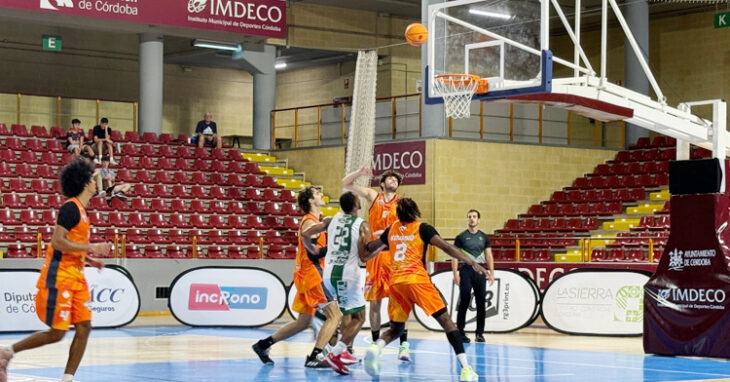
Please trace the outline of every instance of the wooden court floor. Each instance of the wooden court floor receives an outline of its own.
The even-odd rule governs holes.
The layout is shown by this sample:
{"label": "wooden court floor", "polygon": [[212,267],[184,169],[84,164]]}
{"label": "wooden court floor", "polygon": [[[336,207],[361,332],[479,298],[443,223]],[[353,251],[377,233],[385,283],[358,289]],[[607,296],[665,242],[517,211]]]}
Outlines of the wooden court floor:
{"label": "wooden court floor", "polygon": [[[361,365],[352,366],[350,376],[337,376],[330,370],[310,370],[303,367],[305,355],[311,351],[314,333],[309,330],[273,347],[270,353],[277,365],[263,366],[250,348],[255,341],[270,334],[290,318],[286,317],[264,328],[252,329],[224,328],[192,328],[180,325],[170,317],[142,317],[126,328],[93,331],[86,354],[76,377],[78,382],[185,381],[366,381],[375,380],[365,373]],[[483,381],[730,381],[730,362],[716,359],[650,356],[643,354],[641,338],[616,338],[573,336],[557,333],[538,324],[509,334],[488,334],[486,344],[466,344],[467,355]],[[413,362],[404,364],[396,359],[397,345],[391,344],[383,353],[381,381],[447,381],[458,380],[457,362],[443,333],[430,332],[414,322],[409,328]],[[69,334],[61,343],[17,354],[9,367],[9,381],[38,382],[59,381],[73,333]],[[368,345],[367,340],[369,333],[362,331],[355,344],[356,356],[362,356]],[[5,345],[23,337],[24,333],[0,334],[0,344]]]}

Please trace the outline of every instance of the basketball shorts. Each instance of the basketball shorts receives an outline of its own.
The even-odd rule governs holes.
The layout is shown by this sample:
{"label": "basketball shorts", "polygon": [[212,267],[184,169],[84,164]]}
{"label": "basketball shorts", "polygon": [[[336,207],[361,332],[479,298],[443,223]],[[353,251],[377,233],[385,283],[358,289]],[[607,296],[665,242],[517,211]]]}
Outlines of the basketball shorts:
{"label": "basketball shorts", "polygon": [[53,329],[68,331],[71,324],[92,320],[91,319],[91,313],[86,304],[90,299],[89,292],[87,288],[80,290],[69,290],[40,288],[35,298],[36,308],[36,313],[40,320]]}
{"label": "basketball shorts", "polygon": [[325,278],[323,282],[327,292],[334,297],[338,304],[341,311],[344,315],[352,314],[365,309],[366,302],[364,297],[362,280],[346,280],[330,278]]}
{"label": "basketball shorts", "polygon": [[380,300],[389,297],[390,279],[390,269],[377,265],[373,266],[368,266],[367,271],[364,289],[365,300],[370,301]]}
{"label": "basketball shorts", "polygon": [[390,286],[390,294],[388,310],[390,321],[397,322],[406,322],[414,305],[418,305],[429,316],[445,308],[445,304],[441,295],[433,283],[424,283],[422,284],[395,284]]}
{"label": "basketball shorts", "polygon": [[298,288],[295,298],[292,304],[292,310],[298,313],[303,314],[314,315],[317,310],[333,299],[328,299],[321,285],[318,285],[311,288],[303,290]]}

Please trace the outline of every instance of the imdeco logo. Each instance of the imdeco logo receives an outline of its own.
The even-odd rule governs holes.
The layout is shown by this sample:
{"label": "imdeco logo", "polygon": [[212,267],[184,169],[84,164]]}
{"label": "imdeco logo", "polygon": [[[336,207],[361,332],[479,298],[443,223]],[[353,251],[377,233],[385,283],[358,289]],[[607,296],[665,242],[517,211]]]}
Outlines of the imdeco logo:
{"label": "imdeco logo", "polygon": [[[65,7],[70,8],[74,8],[74,4],[73,4],[72,0],[40,0],[40,8],[42,9],[53,10],[58,10],[58,8]],[[55,7],[53,4],[51,3],[55,3]]]}
{"label": "imdeco logo", "polygon": [[189,0],[188,7],[188,12],[193,13],[199,13],[203,11],[206,8],[208,0]]}

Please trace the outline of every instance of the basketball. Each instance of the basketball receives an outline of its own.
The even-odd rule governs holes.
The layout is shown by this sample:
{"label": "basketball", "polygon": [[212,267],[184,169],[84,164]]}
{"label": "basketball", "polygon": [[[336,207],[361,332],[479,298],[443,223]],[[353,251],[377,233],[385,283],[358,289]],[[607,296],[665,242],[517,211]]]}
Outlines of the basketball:
{"label": "basketball", "polygon": [[405,32],[405,36],[406,40],[410,45],[415,46],[419,46],[426,42],[428,38],[428,30],[423,24],[417,23],[412,23],[406,28]]}

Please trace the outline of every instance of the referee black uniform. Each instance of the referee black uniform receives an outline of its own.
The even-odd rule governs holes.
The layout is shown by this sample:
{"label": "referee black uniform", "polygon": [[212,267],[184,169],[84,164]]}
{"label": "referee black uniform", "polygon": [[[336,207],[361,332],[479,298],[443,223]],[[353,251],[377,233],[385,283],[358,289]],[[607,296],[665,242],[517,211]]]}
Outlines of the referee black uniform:
{"label": "referee black uniform", "polygon": [[[471,301],[471,290],[473,289],[476,302],[477,316],[477,324],[476,333],[477,341],[483,341],[483,337],[485,322],[486,277],[478,273],[470,266],[463,263],[459,265],[460,290],[457,319],[457,328],[465,338],[464,332],[466,313]],[[478,263],[482,264],[486,263],[485,254],[486,249],[490,247],[490,242],[488,237],[484,232],[480,231],[472,233],[467,229],[456,237],[454,245],[465,253],[475,258]]]}

